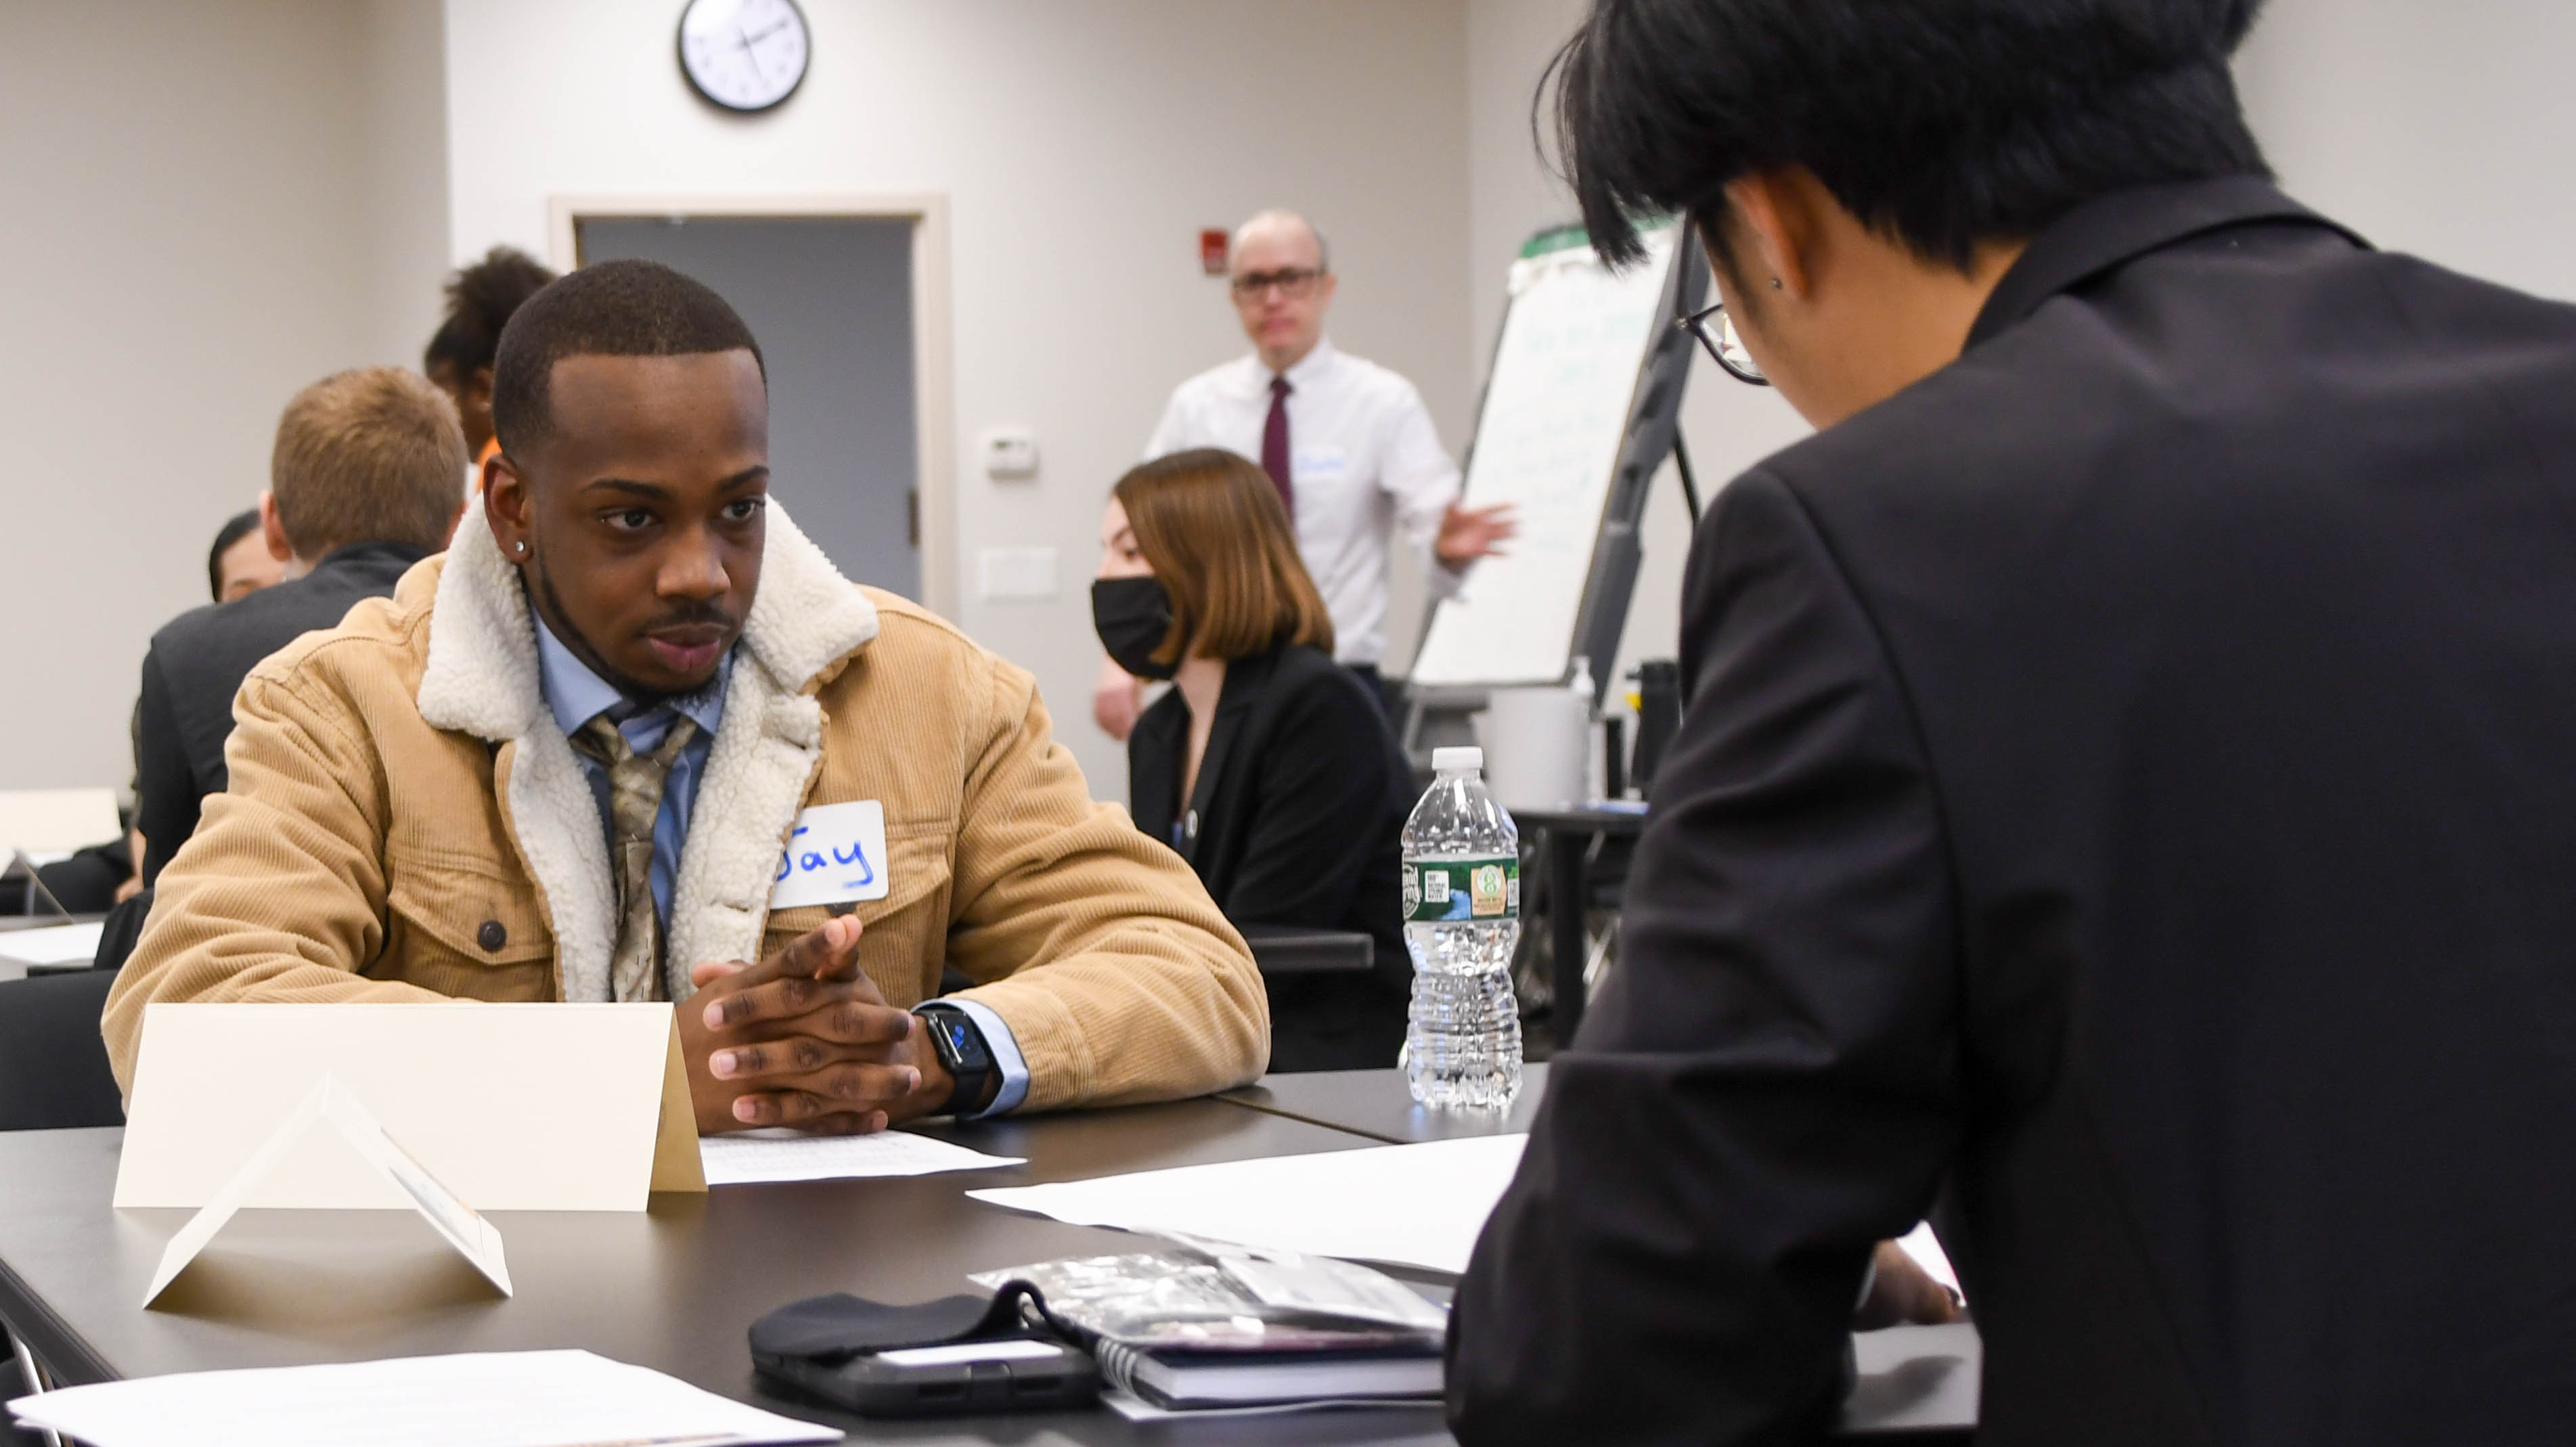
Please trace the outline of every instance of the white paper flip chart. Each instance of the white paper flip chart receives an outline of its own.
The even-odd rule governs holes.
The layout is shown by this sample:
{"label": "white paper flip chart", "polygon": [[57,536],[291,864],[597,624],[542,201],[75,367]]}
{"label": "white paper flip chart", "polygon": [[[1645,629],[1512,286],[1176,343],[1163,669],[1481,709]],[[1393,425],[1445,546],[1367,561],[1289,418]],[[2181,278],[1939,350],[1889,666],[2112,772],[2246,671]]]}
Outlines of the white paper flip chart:
{"label": "white paper flip chart", "polygon": [[[1569,666],[1575,624],[1645,358],[1666,318],[1658,310],[1675,248],[1676,230],[1668,227],[1643,234],[1648,259],[1625,272],[1613,273],[1584,245],[1516,260],[1509,281],[1512,297],[1476,426],[1461,499],[1469,507],[1509,504],[1516,508],[1517,532],[1501,556],[1478,561],[1457,593],[1434,610],[1410,678],[1419,685],[1556,684]],[[1596,677],[1609,666],[1596,658]]]}

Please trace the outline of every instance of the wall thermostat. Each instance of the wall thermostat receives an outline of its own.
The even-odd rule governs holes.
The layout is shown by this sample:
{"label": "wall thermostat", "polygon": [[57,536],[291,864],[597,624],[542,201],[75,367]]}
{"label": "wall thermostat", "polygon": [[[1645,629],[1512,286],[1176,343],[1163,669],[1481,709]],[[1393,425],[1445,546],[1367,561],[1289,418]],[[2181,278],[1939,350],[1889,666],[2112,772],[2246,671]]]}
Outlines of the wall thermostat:
{"label": "wall thermostat", "polygon": [[999,480],[1016,480],[1034,477],[1038,470],[1037,441],[1029,430],[1016,428],[999,428],[985,432],[980,441],[983,469],[988,478]]}

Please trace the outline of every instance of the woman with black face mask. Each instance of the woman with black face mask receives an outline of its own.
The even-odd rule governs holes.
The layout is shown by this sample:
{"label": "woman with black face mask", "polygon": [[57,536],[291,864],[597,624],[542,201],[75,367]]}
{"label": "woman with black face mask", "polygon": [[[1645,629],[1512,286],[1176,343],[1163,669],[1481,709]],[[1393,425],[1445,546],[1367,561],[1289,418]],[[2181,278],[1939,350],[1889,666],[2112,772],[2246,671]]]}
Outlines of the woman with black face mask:
{"label": "woman with black face mask", "polygon": [[1132,813],[1139,827],[1183,855],[1233,922],[1362,931],[1377,940],[1370,972],[1269,980],[1274,1071],[1393,1067],[1403,1039],[1411,972],[1400,934],[1399,833],[1411,803],[1411,775],[1377,701],[1359,678],[1332,661],[1332,622],[1299,557],[1282,502],[1261,468],[1229,451],[1201,449],[1166,456],[1136,467],[1117,483],[1103,523],[1103,560],[1092,591],[1096,627],[1111,658],[1133,675],[1175,684],[1140,716],[1128,740]]}

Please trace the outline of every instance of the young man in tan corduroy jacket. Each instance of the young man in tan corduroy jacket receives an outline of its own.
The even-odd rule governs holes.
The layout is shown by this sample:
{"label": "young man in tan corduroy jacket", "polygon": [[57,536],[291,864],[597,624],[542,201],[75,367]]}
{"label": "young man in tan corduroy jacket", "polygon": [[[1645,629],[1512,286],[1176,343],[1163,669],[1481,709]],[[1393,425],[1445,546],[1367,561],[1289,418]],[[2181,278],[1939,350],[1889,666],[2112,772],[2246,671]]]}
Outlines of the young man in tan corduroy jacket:
{"label": "young man in tan corduroy jacket", "polygon": [[[1252,1079],[1267,1059],[1263,985],[1244,945],[1184,864],[1091,797],[1073,760],[1054,740],[1031,678],[908,601],[847,582],[767,497],[765,374],[750,333],[712,291],[651,263],[607,263],[572,274],[523,305],[504,335],[493,400],[502,445],[449,553],[415,566],[396,591],[267,659],[244,682],[229,752],[230,786],[163,874],[149,926],[109,1000],[103,1027],[120,1080],[130,1087],[148,1002],[675,999],[700,1129],[779,1124],[841,1133],[923,1116],[1187,1097]],[[819,806],[881,803],[881,857],[854,898],[770,906],[790,837]],[[936,995],[944,966],[974,983],[930,1007],[942,1033],[980,1046],[991,1067],[954,1079],[912,1009]]]}

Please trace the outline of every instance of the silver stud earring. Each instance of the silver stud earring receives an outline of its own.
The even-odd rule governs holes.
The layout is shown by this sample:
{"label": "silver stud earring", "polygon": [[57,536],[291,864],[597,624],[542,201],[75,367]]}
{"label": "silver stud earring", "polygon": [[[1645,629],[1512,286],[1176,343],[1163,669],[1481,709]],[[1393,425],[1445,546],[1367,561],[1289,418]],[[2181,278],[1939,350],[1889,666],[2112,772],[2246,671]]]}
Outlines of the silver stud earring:
{"label": "silver stud earring", "polygon": [[1769,278],[1769,284],[1772,289],[1776,290],[1781,289],[1783,284],[1781,279],[1777,277]]}
{"label": "silver stud earring", "polygon": [[514,542],[514,552],[521,555],[525,554],[527,550],[526,545],[524,541]]}

